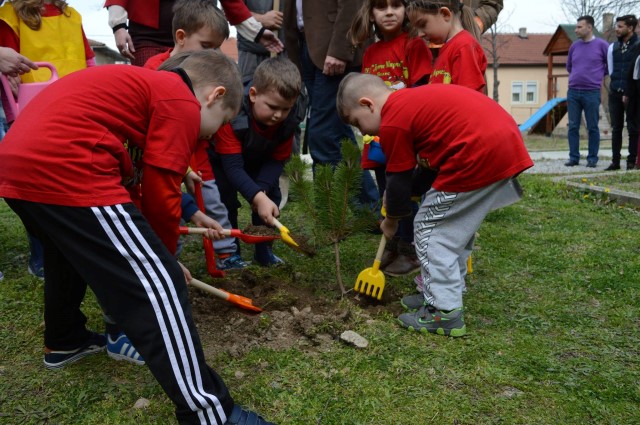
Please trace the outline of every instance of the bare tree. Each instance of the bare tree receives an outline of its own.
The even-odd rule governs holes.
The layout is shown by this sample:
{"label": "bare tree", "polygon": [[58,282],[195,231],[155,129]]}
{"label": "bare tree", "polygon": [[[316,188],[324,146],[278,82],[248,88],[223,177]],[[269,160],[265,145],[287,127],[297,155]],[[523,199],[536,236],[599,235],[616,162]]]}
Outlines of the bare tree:
{"label": "bare tree", "polygon": [[499,33],[503,33],[509,30],[509,26],[504,24],[510,20],[512,13],[506,15],[504,13],[500,14],[498,19],[487,31],[483,36],[483,47],[493,74],[493,86],[492,97],[497,103],[499,100],[499,88],[500,82],[498,78],[498,69],[500,65],[500,55],[501,49],[507,42],[507,39],[498,37]]}
{"label": "bare tree", "polygon": [[562,0],[561,7],[566,18],[574,22],[578,17],[588,15],[593,17],[596,24],[596,28],[602,28],[602,18],[604,13],[611,13],[617,16],[640,12],[640,3],[636,0]]}

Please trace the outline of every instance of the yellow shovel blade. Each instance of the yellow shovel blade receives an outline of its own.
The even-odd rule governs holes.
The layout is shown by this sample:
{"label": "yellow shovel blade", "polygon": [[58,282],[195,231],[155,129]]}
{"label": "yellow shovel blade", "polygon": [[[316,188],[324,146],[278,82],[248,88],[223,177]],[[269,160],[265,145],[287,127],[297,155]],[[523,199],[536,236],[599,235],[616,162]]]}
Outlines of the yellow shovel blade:
{"label": "yellow shovel blade", "polygon": [[385,284],[385,275],[378,268],[379,264],[374,264],[374,267],[365,269],[358,275],[354,289],[355,291],[374,298],[381,300]]}

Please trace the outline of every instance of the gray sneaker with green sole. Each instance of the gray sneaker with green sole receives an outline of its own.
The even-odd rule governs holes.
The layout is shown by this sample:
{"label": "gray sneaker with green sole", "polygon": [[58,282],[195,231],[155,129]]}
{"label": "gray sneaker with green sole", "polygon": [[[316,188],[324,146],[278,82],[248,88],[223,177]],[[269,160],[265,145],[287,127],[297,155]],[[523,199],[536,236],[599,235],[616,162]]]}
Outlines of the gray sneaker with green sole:
{"label": "gray sneaker with green sole", "polygon": [[466,327],[464,321],[464,311],[462,307],[446,312],[438,310],[431,306],[423,306],[414,312],[409,312],[401,314],[398,318],[399,323],[404,327],[410,330],[425,333],[434,333],[440,335],[455,337],[460,337],[466,335]]}

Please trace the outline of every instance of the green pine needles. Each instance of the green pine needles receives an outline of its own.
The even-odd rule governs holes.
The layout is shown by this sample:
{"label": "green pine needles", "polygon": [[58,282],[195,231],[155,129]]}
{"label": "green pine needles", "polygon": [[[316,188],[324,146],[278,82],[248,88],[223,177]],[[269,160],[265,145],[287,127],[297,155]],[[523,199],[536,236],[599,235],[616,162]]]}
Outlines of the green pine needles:
{"label": "green pine needles", "polygon": [[287,164],[285,170],[291,181],[291,190],[301,202],[306,213],[317,245],[332,244],[334,248],[336,269],[336,280],[343,296],[346,293],[341,274],[339,243],[349,235],[354,232],[363,230],[372,225],[372,213],[367,208],[360,206],[356,203],[356,197],[360,190],[362,171],[360,164],[360,152],[357,146],[348,139],[344,139],[341,144],[342,160],[337,166],[319,165],[315,167],[315,177],[311,178],[310,167],[298,156],[294,156]]}

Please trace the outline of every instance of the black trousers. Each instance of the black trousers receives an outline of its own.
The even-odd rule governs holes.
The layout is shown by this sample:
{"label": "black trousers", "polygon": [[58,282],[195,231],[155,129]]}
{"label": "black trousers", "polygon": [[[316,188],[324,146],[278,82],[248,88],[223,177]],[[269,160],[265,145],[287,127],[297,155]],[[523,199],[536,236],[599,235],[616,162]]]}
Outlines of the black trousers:
{"label": "black trousers", "polygon": [[630,102],[629,105],[625,106],[622,93],[612,91],[609,95],[609,110],[611,119],[612,131],[612,159],[614,163],[620,163],[621,159],[622,139],[622,132],[626,120],[627,129],[629,136],[629,142],[627,164],[635,164],[637,156],[638,146],[638,125],[636,115],[636,101]]}
{"label": "black trousers", "polygon": [[86,208],[50,205],[10,199],[6,199],[7,203],[20,217],[28,230],[40,238],[44,247],[45,277],[45,346],[55,350],[71,350],[83,345],[90,332],[85,328],[86,318],[79,308],[89,284],[101,306],[120,326],[143,357],[150,370],[176,407],[176,417],[181,424],[224,424],[233,407],[234,403],[222,379],[206,364],[200,340],[192,317],[184,275],[179,265],[133,204]]}

